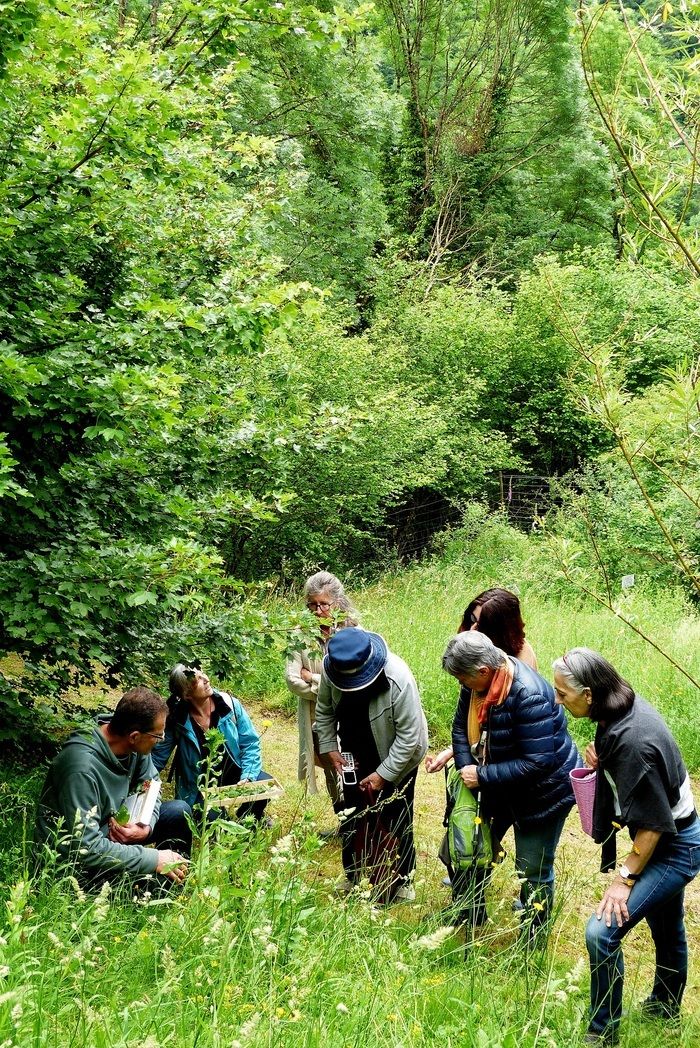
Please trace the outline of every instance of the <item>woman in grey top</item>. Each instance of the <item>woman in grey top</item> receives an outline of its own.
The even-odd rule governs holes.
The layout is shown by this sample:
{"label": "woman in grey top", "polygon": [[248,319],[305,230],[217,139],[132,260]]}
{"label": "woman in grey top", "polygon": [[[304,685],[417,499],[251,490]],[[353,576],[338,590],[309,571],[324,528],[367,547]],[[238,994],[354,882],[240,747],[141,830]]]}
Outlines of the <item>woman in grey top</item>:
{"label": "woman in grey top", "polygon": [[643,1015],[677,1023],[687,978],[688,957],[684,920],[684,888],[700,872],[700,828],[687,773],[677,745],[663,719],[599,653],[585,648],[575,648],[553,663],[555,699],[575,717],[588,717],[597,724],[595,739],[586,749],[586,762],[597,771],[593,837],[603,845],[603,871],[615,868],[615,831],[626,824],[633,843],[587,926],[586,940],[591,966],[591,1012],[585,1044],[616,1044],[622,1011],[623,967],[621,944],[626,933],[644,918],[649,926],[656,950],[656,969],[652,992],[642,1004]]}
{"label": "woman in grey top", "polygon": [[297,718],[299,747],[298,780],[305,783],[309,794],[317,794],[315,766],[323,768],[328,793],[334,806],[343,799],[337,773],[328,757],[319,753],[315,719],[315,710],[323,658],[329,638],[340,628],[357,625],[357,613],[348,598],[341,581],[328,571],[319,571],[307,579],[304,588],[306,607],[317,619],[319,630],[317,643],[310,648],[301,648],[292,654],[286,663],[285,678],[288,688],[297,698]]}

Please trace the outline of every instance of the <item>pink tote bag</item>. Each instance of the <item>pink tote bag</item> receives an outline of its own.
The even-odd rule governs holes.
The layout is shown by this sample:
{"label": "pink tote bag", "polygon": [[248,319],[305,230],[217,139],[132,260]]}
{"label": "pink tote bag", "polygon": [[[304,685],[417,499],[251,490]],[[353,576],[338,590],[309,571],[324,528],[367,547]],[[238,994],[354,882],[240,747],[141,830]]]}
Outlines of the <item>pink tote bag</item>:
{"label": "pink tote bag", "polygon": [[589,836],[593,836],[593,811],[596,783],[596,772],[589,767],[571,769],[569,775],[583,830]]}

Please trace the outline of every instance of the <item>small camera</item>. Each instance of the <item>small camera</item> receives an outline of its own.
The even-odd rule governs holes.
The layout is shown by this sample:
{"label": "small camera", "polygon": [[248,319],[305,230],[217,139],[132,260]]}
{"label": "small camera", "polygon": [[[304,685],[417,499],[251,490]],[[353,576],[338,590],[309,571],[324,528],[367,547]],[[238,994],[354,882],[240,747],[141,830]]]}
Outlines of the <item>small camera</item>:
{"label": "small camera", "polygon": [[342,780],[345,785],[357,785],[357,778],[355,766],[355,760],[353,754],[348,752],[342,752],[341,755],[344,765],[342,772]]}

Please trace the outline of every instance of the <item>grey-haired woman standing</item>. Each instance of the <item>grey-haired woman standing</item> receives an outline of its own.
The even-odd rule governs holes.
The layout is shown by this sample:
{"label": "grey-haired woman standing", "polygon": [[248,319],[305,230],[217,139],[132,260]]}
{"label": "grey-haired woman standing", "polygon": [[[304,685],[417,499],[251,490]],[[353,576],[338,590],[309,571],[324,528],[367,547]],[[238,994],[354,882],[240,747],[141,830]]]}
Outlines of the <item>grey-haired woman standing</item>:
{"label": "grey-haired woman standing", "polygon": [[586,748],[586,761],[597,773],[593,820],[594,838],[603,845],[603,871],[616,866],[615,832],[626,824],[632,845],[587,925],[586,940],[591,966],[591,1011],[585,1043],[603,1045],[616,1044],[622,1011],[623,972],[622,941],[630,929],[645,919],[650,929],[656,950],[656,969],[652,991],[640,1007],[645,1016],[677,1023],[687,978],[688,958],[684,919],[684,889],[700,871],[700,825],[681,752],[663,719],[598,652],[577,647],[553,663],[556,700],[575,717],[588,717],[597,724],[595,741]]}
{"label": "grey-haired woman standing", "polygon": [[298,780],[305,783],[309,794],[318,793],[315,772],[316,765],[323,768],[328,793],[333,804],[338,805],[342,795],[336,770],[327,755],[319,753],[318,738],[315,729],[315,711],[323,659],[329,638],[340,628],[357,625],[358,617],[339,579],[328,571],[319,571],[307,579],[304,588],[306,607],[317,619],[320,628],[316,647],[295,652],[286,664],[285,677],[288,688],[298,699],[297,718],[299,745]]}

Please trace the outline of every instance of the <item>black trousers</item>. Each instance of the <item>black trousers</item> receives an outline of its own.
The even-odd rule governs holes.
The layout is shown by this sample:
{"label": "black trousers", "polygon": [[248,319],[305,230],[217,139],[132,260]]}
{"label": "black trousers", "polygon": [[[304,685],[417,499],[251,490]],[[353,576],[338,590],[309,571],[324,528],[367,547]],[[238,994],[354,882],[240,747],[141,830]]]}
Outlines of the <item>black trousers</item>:
{"label": "black trousers", "polygon": [[389,783],[372,799],[356,785],[344,784],[343,809],[355,808],[354,812],[341,821],[342,862],[345,873],[349,880],[354,883],[362,877],[362,849],[358,849],[358,835],[363,834],[363,844],[380,841],[387,831],[398,839],[398,853],[395,869],[396,878],[406,882],[415,869],[416,855],[413,833],[414,801],[417,768],[398,783]]}

